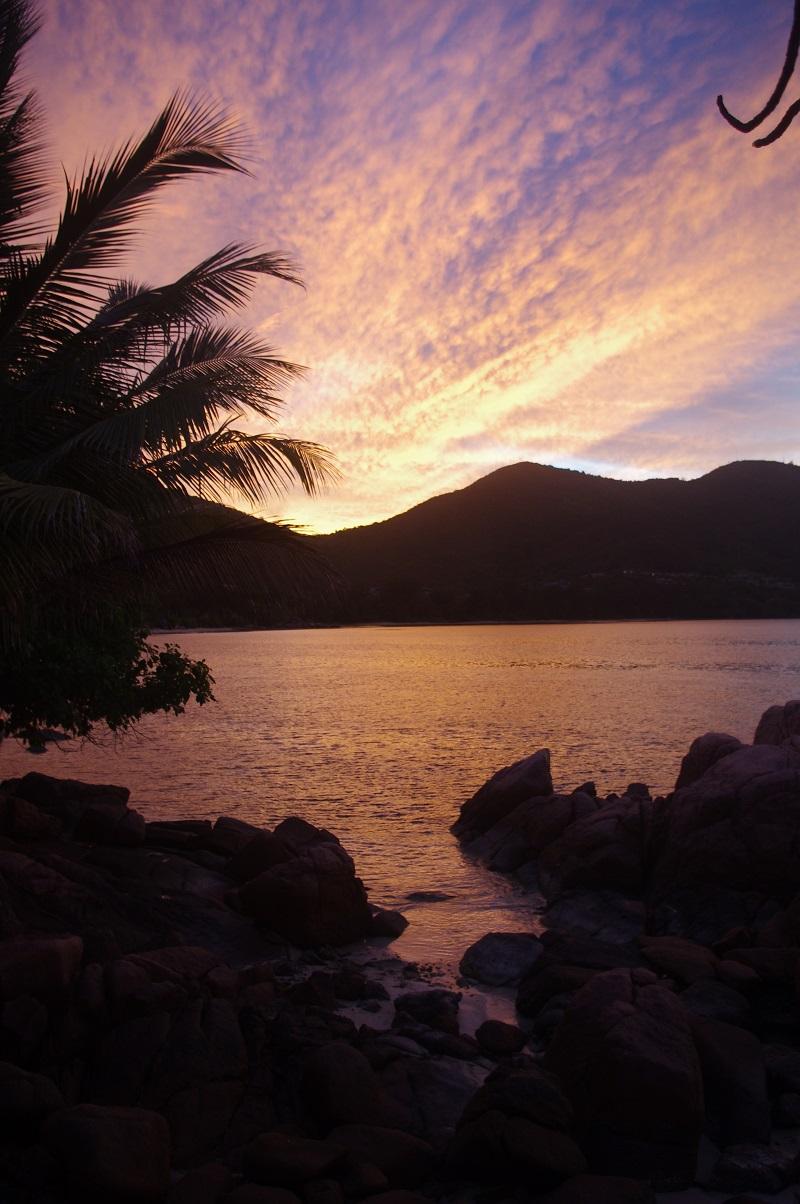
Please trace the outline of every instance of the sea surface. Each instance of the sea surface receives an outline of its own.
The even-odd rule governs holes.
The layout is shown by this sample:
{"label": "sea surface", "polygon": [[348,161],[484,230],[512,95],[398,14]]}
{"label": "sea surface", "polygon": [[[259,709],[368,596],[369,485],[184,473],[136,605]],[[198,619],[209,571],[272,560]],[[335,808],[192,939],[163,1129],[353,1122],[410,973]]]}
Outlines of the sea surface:
{"label": "sea surface", "polygon": [[[177,717],[148,719],[135,736],[102,745],[55,745],[37,758],[9,741],[0,746],[0,778],[36,771],[128,785],[134,805],[149,818],[214,817],[224,812],[268,827],[294,813],[335,832],[350,851],[375,903],[404,909],[412,923],[395,947],[404,957],[451,966],[469,943],[488,930],[529,930],[536,925],[535,905],[503,878],[477,865],[462,853],[448,829],[463,802],[497,769],[542,747],[550,747],[555,788],[569,790],[592,778],[601,792],[622,791],[630,781],[642,781],[662,794],[673,786],[682,756],[695,736],[714,729],[749,740],[764,708],[800,695],[800,620],[382,627],[250,632],[192,632],[168,637],[212,666],[217,702]],[[437,892],[451,897],[440,902],[410,902],[412,892]]]}

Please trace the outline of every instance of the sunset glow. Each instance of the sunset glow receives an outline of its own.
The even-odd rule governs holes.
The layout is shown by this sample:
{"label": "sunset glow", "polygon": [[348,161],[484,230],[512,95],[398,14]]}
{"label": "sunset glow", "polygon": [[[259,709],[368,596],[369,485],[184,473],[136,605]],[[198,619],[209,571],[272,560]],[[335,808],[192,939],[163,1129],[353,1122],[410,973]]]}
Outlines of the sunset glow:
{"label": "sunset glow", "polygon": [[130,271],[156,284],[233,239],[289,251],[300,264],[308,292],[275,282],[261,285],[247,318],[283,353],[310,369],[289,396],[284,429],[328,446],[338,458],[343,481],[316,500],[295,493],[273,509],[320,532],[375,521],[520,459],[619,476],[694,476],[730,459],[797,459],[800,289],[796,260],[800,214],[800,125],[773,148],[756,151],[720,119],[713,101],[721,90],[735,112],[749,114],[767,96],[783,57],[791,5],[739,0],[675,0],[669,4],[605,0],[243,0],[202,0],[178,8],[164,0],[45,0],[43,29],[26,56],[28,74],[43,100],[53,147],[67,168],[141,130],[176,88],[202,89],[237,112],[252,135],[251,178],[213,178],[171,189],[148,221]]}

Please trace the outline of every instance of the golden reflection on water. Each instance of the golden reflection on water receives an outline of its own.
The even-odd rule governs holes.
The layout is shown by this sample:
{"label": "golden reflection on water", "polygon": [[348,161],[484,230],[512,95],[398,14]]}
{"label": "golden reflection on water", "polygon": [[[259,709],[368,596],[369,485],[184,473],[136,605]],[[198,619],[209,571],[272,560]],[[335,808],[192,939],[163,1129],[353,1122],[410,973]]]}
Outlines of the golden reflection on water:
{"label": "golden reflection on water", "polygon": [[[142,724],[140,734],[114,747],[55,748],[37,759],[7,743],[0,747],[0,774],[4,777],[32,770],[129,785],[133,803],[150,818],[234,815],[269,827],[287,814],[299,814],[334,831],[348,848],[375,901],[405,908],[413,923],[397,948],[423,960],[449,959],[486,930],[530,927],[531,905],[505,881],[466,860],[448,831],[459,806],[494,770],[544,745],[551,748],[555,786],[569,791],[591,777],[601,791],[620,790],[636,779],[661,792],[670,788],[690,739],[707,730],[722,730],[748,740],[764,707],[800,694],[800,620],[731,621],[332,629],[289,631],[189,633],[174,637],[192,655],[208,659],[216,679],[217,704]],[[406,904],[408,892],[434,890],[455,896],[437,904]]]}

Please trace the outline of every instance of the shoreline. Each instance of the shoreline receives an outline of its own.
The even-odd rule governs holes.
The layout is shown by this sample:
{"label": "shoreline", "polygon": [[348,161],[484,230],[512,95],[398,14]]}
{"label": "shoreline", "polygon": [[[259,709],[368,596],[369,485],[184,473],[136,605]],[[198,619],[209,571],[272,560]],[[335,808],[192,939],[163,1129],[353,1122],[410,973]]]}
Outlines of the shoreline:
{"label": "shoreline", "polygon": [[[696,739],[683,761],[677,791],[654,801],[644,785],[598,800],[590,783],[569,795],[554,793],[546,750],[501,770],[464,804],[454,827],[468,854],[546,895],[545,931],[487,934],[465,951],[456,981],[429,965],[410,964],[391,950],[405,920],[369,905],[352,861],[334,835],[294,817],[266,830],[236,819],[147,821],[128,805],[127,790],[31,775],[0,787],[0,870],[18,927],[0,942],[0,989],[6,1008],[27,994],[49,1037],[27,1030],[10,1113],[40,1157],[42,1201],[61,1204],[48,1166],[85,1194],[98,1190],[99,1163],[107,1197],[189,1204],[213,1179],[232,1192],[258,1186],[290,1193],[280,1204],[301,1204],[312,1176],[337,1182],[337,1201],[418,1204],[473,1197],[489,1185],[514,1193],[522,1184],[543,1204],[629,1198],[643,1204],[711,1204],[744,1193],[789,1204],[800,1169],[800,901],[796,852],[800,830],[800,702],[766,711],[752,745],[715,733]],[[695,845],[685,817],[704,808],[752,826],[750,879],[738,903],[725,883],[734,846],[715,840],[716,878],[706,879],[704,826]],[[149,1170],[108,1152],[140,1143],[146,1131]],[[758,927],[723,931],[741,905],[758,917]],[[38,1199],[30,1161],[12,1172]],[[753,901],[760,890],[776,900],[766,911]],[[781,837],[771,831],[776,813],[786,829]],[[706,891],[698,912],[690,890]]]}

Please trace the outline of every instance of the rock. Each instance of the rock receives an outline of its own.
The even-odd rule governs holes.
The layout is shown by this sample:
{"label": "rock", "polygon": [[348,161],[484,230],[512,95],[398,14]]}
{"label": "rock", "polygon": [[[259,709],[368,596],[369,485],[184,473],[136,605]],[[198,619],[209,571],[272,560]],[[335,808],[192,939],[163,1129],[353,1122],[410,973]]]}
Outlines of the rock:
{"label": "rock", "polygon": [[173,1184],[167,1198],[167,1204],[220,1204],[223,1198],[227,1199],[234,1184],[234,1176],[230,1169],[218,1162],[211,1162],[188,1172]]}
{"label": "rock", "polygon": [[158,1113],[141,1109],[105,1107],[83,1104],[54,1114],[44,1123],[43,1142],[58,1163],[65,1180],[75,1191],[105,1195],[105,1199],[135,1203],[161,1200],[169,1186],[170,1163],[170,1147],[167,1123]]}
{"label": "rock", "polygon": [[564,829],[561,835],[542,850],[537,863],[539,885],[546,898],[554,899],[564,892],[579,889],[603,889],[626,894],[636,894],[642,889],[644,846],[648,819],[652,804],[645,800],[625,797],[602,805]]}
{"label": "rock", "polygon": [[775,705],[768,708],[762,715],[757,725],[753,740],[754,745],[766,744],[771,745],[779,745],[794,736],[800,734],[800,701],[792,700],[783,705]]}
{"label": "rock", "polygon": [[683,1186],[693,1182],[699,1141],[703,1125],[703,1102],[701,1073],[688,1022],[679,1001],[647,971],[620,969],[595,975],[571,1000],[545,1058],[545,1067],[559,1077],[575,1109],[579,1139],[593,1171],[647,1179],[666,1186]]}
{"label": "rock", "polygon": [[400,1025],[407,1017],[419,1024],[456,1036],[459,1032],[458,1017],[461,994],[442,988],[435,988],[426,990],[408,992],[395,997],[395,1023]]}
{"label": "rock", "polygon": [[523,1016],[536,1017],[551,1000],[571,995],[581,987],[599,971],[587,967],[564,965],[550,965],[540,972],[535,972],[524,979],[520,985],[516,999],[516,1010]]}
{"label": "rock", "polygon": [[225,1197],[225,1204],[301,1204],[300,1197],[293,1192],[279,1187],[267,1187],[254,1184],[244,1184],[234,1189],[231,1194]]}
{"label": "rock", "polygon": [[629,784],[623,793],[623,797],[640,801],[651,801],[651,796],[649,788],[645,783],[634,782]]}
{"label": "rock", "polygon": [[756,1037],[740,1028],[717,1021],[697,1018],[691,1025],[702,1071],[708,1132],[720,1147],[752,1142],[761,1143],[770,1141],[771,1119],[764,1054],[760,1043]]}
{"label": "rock", "polygon": [[127,847],[136,847],[145,843],[146,836],[146,824],[144,818],[138,811],[128,808],[121,812],[117,807],[91,806],[85,809],[75,829],[75,837],[84,842]]}
{"label": "rock", "polygon": [[719,960],[711,950],[695,942],[674,936],[641,937],[639,943],[646,960],[659,971],[685,985],[689,985],[699,980],[715,978]]}
{"label": "rock", "polygon": [[47,937],[19,937],[0,942],[0,1000],[12,1000],[21,995],[28,995],[46,1001],[62,999],[77,975],[83,954],[83,943],[80,937],[73,935]]}
{"label": "rock", "polygon": [[794,1146],[776,1141],[771,1145],[745,1144],[731,1146],[723,1151],[712,1172],[708,1185],[713,1190],[742,1192],[751,1191],[777,1192],[796,1181],[800,1170],[800,1159]]}
{"label": "rock", "polygon": [[766,1045],[764,1049],[766,1070],[771,1088],[777,1092],[792,1092],[800,1094],[800,1051],[781,1045]]}
{"label": "rock", "polygon": [[147,951],[143,953],[130,955],[126,960],[128,964],[142,969],[150,981],[155,982],[165,981],[178,983],[197,982],[206,979],[211,972],[221,965],[221,959],[203,947],[184,945]]}
{"label": "rock", "polygon": [[604,890],[573,891],[563,894],[547,907],[541,918],[548,928],[578,931],[608,944],[629,944],[642,934],[645,917],[645,909],[641,901],[616,892]]}
{"label": "rock", "polygon": [[215,821],[211,833],[205,837],[205,847],[210,851],[228,857],[233,855],[253,840],[262,834],[262,830],[254,825],[229,816],[221,816]]}
{"label": "rock", "polygon": [[304,1185],[302,1193],[304,1204],[344,1204],[345,1196],[343,1186],[335,1179],[318,1179],[309,1182]]}
{"label": "rock", "polygon": [[0,830],[17,842],[34,842],[56,839],[62,832],[62,825],[57,816],[48,814],[23,798],[0,796]]}
{"label": "rock", "polygon": [[394,1190],[370,1196],[370,1204],[430,1204],[429,1198],[407,1190]]}
{"label": "rock", "polygon": [[443,891],[429,890],[421,890],[410,892],[405,896],[408,901],[412,902],[435,903],[448,901],[456,896]]}
{"label": "rock", "polygon": [[539,1125],[523,1117],[505,1115],[499,1112],[490,1111],[460,1127],[448,1150],[448,1161],[461,1172],[489,1181],[494,1185],[500,1182],[534,1183],[539,1190],[554,1186],[585,1171],[586,1163],[579,1147],[568,1134]]}
{"label": "rock", "polygon": [[300,853],[245,883],[240,892],[242,907],[261,924],[300,946],[349,944],[370,934],[371,917],[363,884],[356,876],[352,860],[338,842],[320,840],[316,843],[307,842]]}
{"label": "rock", "polygon": [[800,750],[788,745],[761,744],[736,749],[713,764],[698,781],[675,792],[667,804],[655,809],[650,841],[654,855],[647,886],[648,913],[651,931],[688,936],[705,944],[714,944],[732,927],[752,924],[781,904],[787,904],[797,894],[798,866],[796,850],[800,841]]}
{"label": "rock", "polygon": [[526,1035],[517,1026],[500,1021],[491,1019],[482,1023],[477,1030],[475,1035],[481,1049],[491,1056],[501,1057],[510,1056],[521,1051],[526,1043]]}
{"label": "rock", "polygon": [[75,780],[57,778],[31,771],[20,779],[8,780],[0,783],[1,788],[46,810],[65,815],[78,816],[86,807],[95,806],[125,810],[130,793],[127,788],[119,786],[80,782]]}
{"label": "rock", "polygon": [[315,1179],[324,1178],[341,1166],[345,1157],[345,1146],[333,1139],[321,1141],[292,1136],[278,1132],[269,1132],[257,1137],[243,1152],[242,1164],[245,1175],[260,1184],[294,1187]]}
{"label": "rock", "polygon": [[467,949],[460,962],[460,973],[488,985],[499,985],[516,984],[530,971],[543,952],[543,946],[536,936],[526,933],[498,933],[492,932],[485,935]]}
{"label": "rock", "polygon": [[486,1066],[444,1056],[430,1058],[402,1057],[394,1060],[381,1071],[381,1081],[385,1089],[400,1110],[400,1118],[392,1125],[414,1133],[437,1147],[451,1136],[468,1101],[486,1076]]}
{"label": "rock", "polygon": [[465,1124],[479,1118],[488,1112],[498,1112],[504,1115],[524,1117],[546,1128],[567,1131],[572,1127],[574,1117],[572,1108],[557,1079],[536,1064],[523,1067],[500,1068],[492,1073],[468,1102],[463,1112],[460,1123]]}
{"label": "rock", "polygon": [[739,992],[729,987],[725,983],[710,979],[701,979],[680,993],[680,1000],[685,1009],[694,1016],[723,1022],[741,1027],[748,1027],[752,1018],[751,1008],[746,998]]}
{"label": "rock", "polygon": [[574,1177],[538,1200],[536,1204],[656,1204],[656,1197],[649,1183],[634,1179],[586,1174],[582,1174]]}
{"label": "rock", "polygon": [[243,843],[231,856],[226,867],[227,873],[238,882],[244,883],[275,866],[291,860],[294,855],[274,832],[259,831],[257,835]]}
{"label": "rock", "polygon": [[390,1126],[401,1120],[397,1107],[386,1095],[378,1078],[363,1054],[344,1042],[332,1042],[306,1052],[303,1061],[300,1089],[303,1102],[325,1132],[338,1125],[354,1123],[373,1123]]}
{"label": "rock", "polygon": [[774,1117],[775,1125],[779,1128],[800,1128],[800,1094],[794,1093],[784,1093],[778,1097],[774,1111]]}
{"label": "rock", "polygon": [[43,1075],[24,1070],[10,1063],[0,1061],[0,1121],[6,1131],[28,1134],[35,1132],[43,1120],[52,1113],[64,1107],[64,1102],[60,1091],[52,1081]]}
{"label": "rock", "polygon": [[489,829],[521,803],[531,798],[549,795],[553,793],[549,750],[543,749],[498,771],[482,786],[474,796],[462,805],[459,817],[452,829],[460,839],[469,840]]}
{"label": "rock", "polygon": [[392,939],[399,937],[409,925],[408,919],[400,912],[396,910],[378,909],[373,912],[371,919],[371,935],[377,937],[386,937]]}
{"label": "rock", "polygon": [[429,1178],[434,1166],[434,1150],[428,1142],[398,1129],[381,1127],[367,1124],[351,1124],[338,1127],[331,1131],[329,1140],[346,1149],[357,1161],[374,1164],[382,1171],[391,1186],[404,1187],[416,1187]]}
{"label": "rock", "polygon": [[468,837],[470,853],[484,860],[492,869],[502,872],[524,871],[525,864],[530,863],[528,875],[535,878],[535,868],[539,854],[577,820],[593,813],[599,807],[595,798],[575,793],[570,795],[553,794],[526,799],[495,823],[482,835]]}
{"label": "rock", "polygon": [[720,759],[743,747],[742,743],[735,737],[723,733],[709,732],[695,739],[683,759],[675,787],[675,791],[691,785],[698,780]]}

